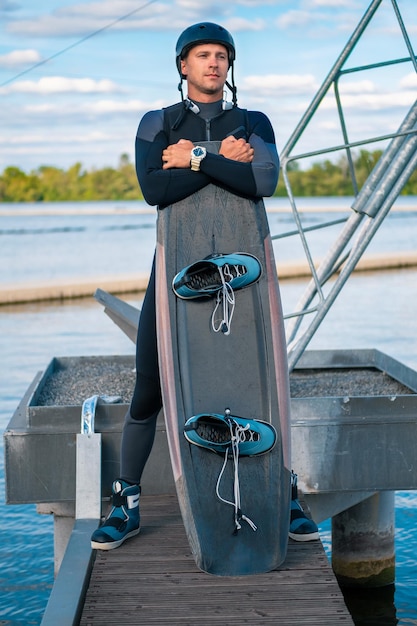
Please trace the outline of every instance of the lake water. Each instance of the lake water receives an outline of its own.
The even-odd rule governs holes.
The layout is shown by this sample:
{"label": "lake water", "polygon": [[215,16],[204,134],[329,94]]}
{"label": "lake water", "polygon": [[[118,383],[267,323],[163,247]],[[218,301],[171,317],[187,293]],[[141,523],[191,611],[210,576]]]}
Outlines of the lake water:
{"label": "lake water", "polygon": [[[149,271],[155,243],[155,214],[140,203],[91,203],[83,205],[0,205],[0,283],[23,283],[91,276],[121,275]],[[134,354],[134,346],[109,319],[92,298],[58,303],[36,303],[25,305],[0,307],[0,428],[5,429],[18,403],[37,372],[43,370],[54,356]],[[356,274],[351,277],[309,347],[335,349],[376,348],[417,370],[417,326],[415,309],[417,302],[417,268],[406,270]],[[6,506],[2,440],[0,446],[0,505],[2,524],[0,530],[0,626],[40,624],[53,582],[53,521],[51,517],[37,515],[35,505]],[[417,492],[397,492],[396,497],[396,552],[397,566],[395,590],[385,589],[374,594],[367,592],[365,602],[357,593],[356,623],[365,626],[417,625],[417,539],[413,536],[417,525]],[[403,198],[400,203],[413,210],[393,212],[385,221],[368,249],[371,253],[417,250],[417,198]],[[345,199],[317,199],[304,201],[309,211],[303,215],[307,226],[340,216],[329,211],[334,208],[348,211],[349,202]],[[269,200],[268,205],[272,235],[293,229],[292,216],[284,210],[286,200]],[[302,248],[295,239],[276,241],[275,248],[277,261],[302,259]],[[281,288],[285,312],[290,312],[304,284],[300,281],[282,281]],[[339,227],[333,227],[330,234],[318,231],[309,237],[312,248],[320,255],[326,251]],[[330,552],[330,524],[326,522],[320,526],[325,548]],[[140,306],[140,294],[124,298],[136,306]]]}

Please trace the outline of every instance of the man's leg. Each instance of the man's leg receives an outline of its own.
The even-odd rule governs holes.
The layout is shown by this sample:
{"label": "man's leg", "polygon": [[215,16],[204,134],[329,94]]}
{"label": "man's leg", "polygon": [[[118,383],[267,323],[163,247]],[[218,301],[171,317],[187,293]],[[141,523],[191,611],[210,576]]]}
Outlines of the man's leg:
{"label": "man's leg", "polygon": [[139,533],[140,527],[139,501],[141,476],[152,448],[155,436],[157,416],[162,407],[157,350],[155,303],[155,274],[153,266],[147,291],[144,300],[139,322],[136,349],[136,382],[130,408],[126,415],[122,433],[120,460],[120,477],[114,481],[112,488],[112,508],[103,525],[92,534],[91,544],[93,548],[108,550],[120,546],[126,539]]}
{"label": "man's leg", "polygon": [[308,518],[304,512],[298,499],[297,476],[293,471],[291,474],[291,487],[292,491],[291,498],[291,508],[289,534],[290,538],[296,541],[301,542],[311,541],[319,539],[319,534],[317,526],[314,521]]}

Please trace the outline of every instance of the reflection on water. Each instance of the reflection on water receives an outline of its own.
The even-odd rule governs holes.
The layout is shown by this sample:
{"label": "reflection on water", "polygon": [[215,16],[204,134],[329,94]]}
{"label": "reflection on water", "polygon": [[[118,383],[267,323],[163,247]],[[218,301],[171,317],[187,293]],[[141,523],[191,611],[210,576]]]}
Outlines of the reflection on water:
{"label": "reflection on water", "polygon": [[346,605],[353,618],[356,626],[396,626],[399,622],[396,615],[396,610],[394,602],[395,592],[395,585],[390,585],[385,587],[373,589],[365,589],[361,590],[349,588],[342,589]]}

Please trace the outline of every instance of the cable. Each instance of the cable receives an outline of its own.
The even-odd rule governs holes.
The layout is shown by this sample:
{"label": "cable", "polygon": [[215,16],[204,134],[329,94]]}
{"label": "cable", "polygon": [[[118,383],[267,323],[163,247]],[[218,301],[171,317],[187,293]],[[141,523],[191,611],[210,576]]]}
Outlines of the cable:
{"label": "cable", "polygon": [[37,68],[60,56],[75,47],[81,44],[104,31],[109,29],[118,23],[128,18],[134,14],[144,9],[157,1],[158,0],[150,0],[145,4],[116,19],[108,24],[87,35],[45,59],[38,62],[25,70],[24,70],[0,84],[0,88],[5,86],[25,75]]}

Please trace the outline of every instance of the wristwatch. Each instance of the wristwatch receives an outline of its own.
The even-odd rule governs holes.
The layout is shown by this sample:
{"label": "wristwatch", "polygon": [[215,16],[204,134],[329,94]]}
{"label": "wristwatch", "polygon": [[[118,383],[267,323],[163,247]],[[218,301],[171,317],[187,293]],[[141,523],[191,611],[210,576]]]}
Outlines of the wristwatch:
{"label": "wristwatch", "polygon": [[191,151],[191,170],[195,171],[199,171],[200,169],[200,164],[202,160],[206,157],[207,152],[205,147],[199,146],[195,146]]}

